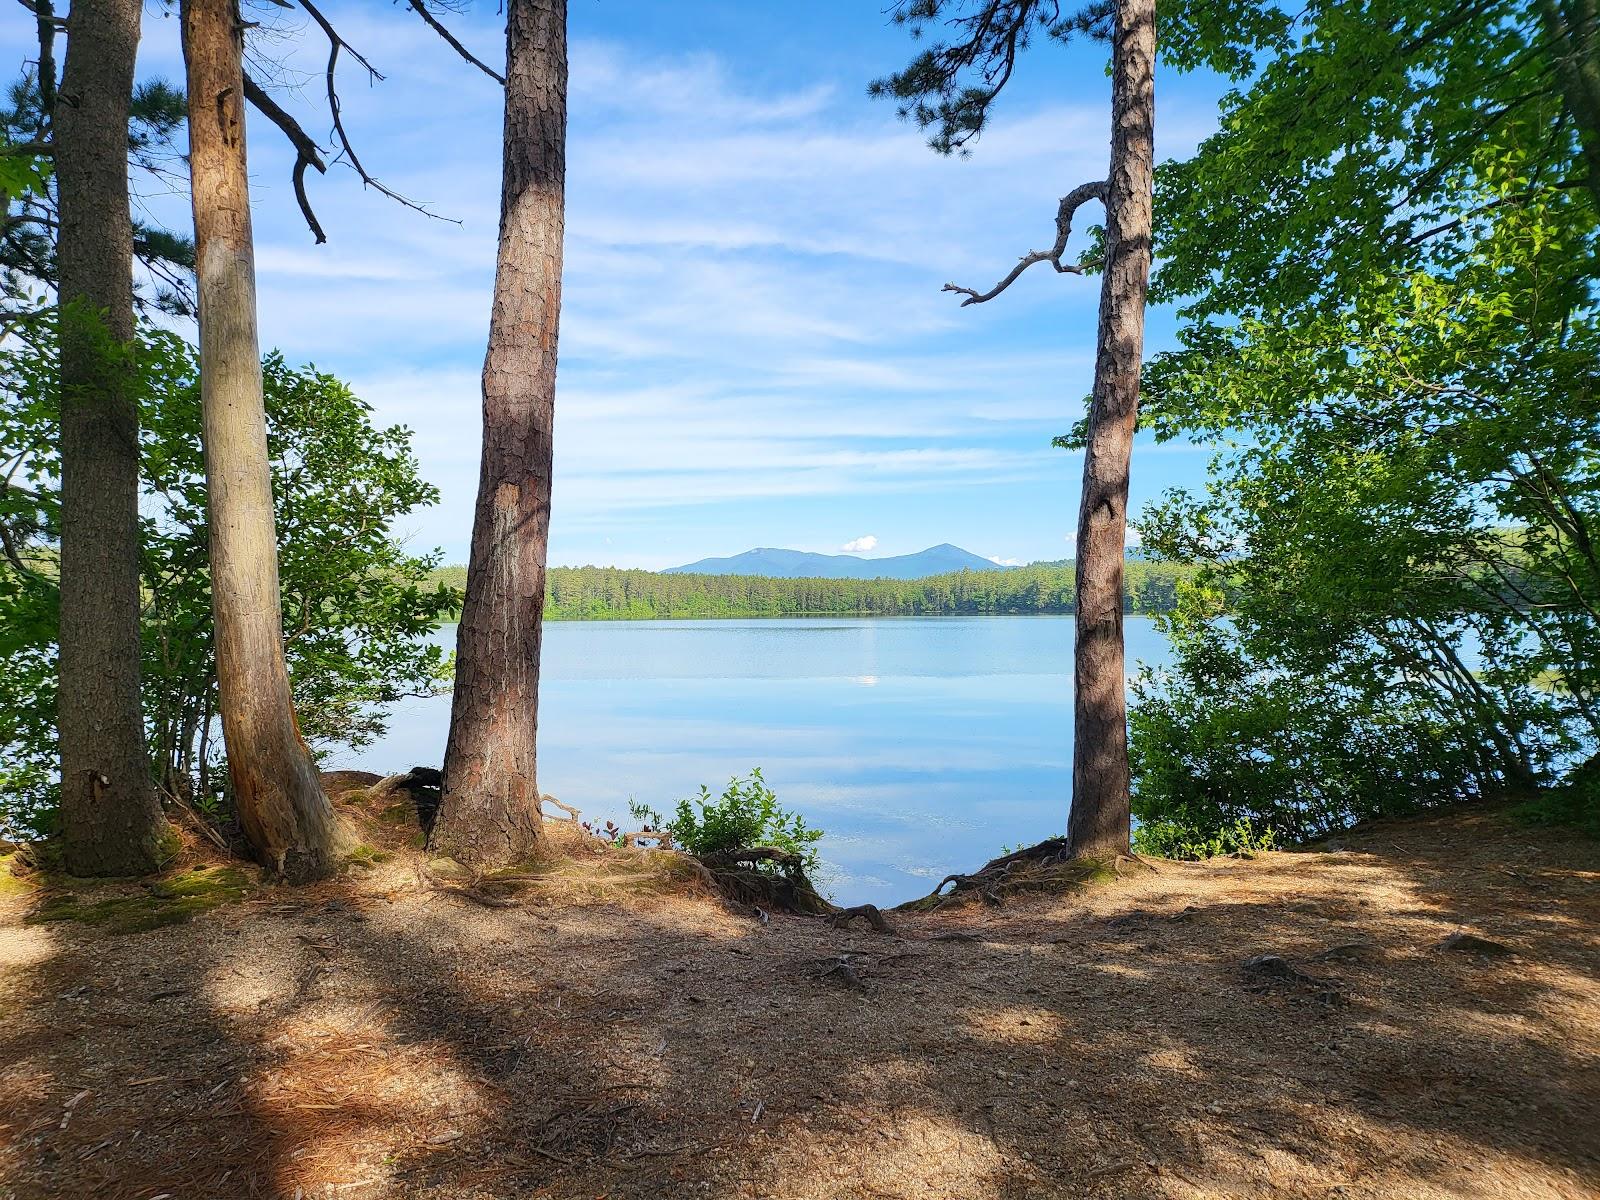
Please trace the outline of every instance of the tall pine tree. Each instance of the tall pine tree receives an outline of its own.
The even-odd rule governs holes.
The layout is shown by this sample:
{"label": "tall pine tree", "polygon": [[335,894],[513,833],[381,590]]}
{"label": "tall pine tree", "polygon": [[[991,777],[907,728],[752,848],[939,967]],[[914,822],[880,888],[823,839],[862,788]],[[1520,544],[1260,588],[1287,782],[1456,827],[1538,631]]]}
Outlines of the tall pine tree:
{"label": "tall pine tree", "polygon": [[489,339],[482,379],[483,448],[463,612],[457,635],[457,666],[441,806],[431,840],[438,849],[478,866],[502,865],[526,857],[541,836],[542,820],[536,769],[537,714],[551,488],[555,385],[563,252],[567,68],[567,8],[565,0],[510,0],[508,5],[502,197],[496,276]]}

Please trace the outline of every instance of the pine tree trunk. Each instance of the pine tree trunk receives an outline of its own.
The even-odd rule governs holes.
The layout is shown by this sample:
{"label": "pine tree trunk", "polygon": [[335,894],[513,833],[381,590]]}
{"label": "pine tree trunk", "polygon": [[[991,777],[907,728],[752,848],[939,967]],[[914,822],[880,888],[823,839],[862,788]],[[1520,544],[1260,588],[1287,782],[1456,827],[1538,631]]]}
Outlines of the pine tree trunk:
{"label": "pine tree trunk", "polygon": [[141,8],[141,0],[77,0],[72,9],[64,73],[53,115],[60,226],[57,248],[61,318],[61,503],[59,713],[64,853],[74,874],[140,874],[160,862],[167,827],[152,783],[140,698],[140,584],[138,412],[130,384],[133,333],[132,238],[127,157],[128,126]]}
{"label": "pine tree trunk", "polygon": [[537,708],[551,485],[553,424],[563,240],[567,69],[565,0],[509,0],[502,201],[495,293],[482,383],[484,440],[463,614],[458,629],[456,673],[442,800],[431,841],[438,850],[479,866],[502,865],[526,858],[541,834],[542,821],[536,771]]}
{"label": "pine tree trunk", "polygon": [[333,871],[342,849],[341,831],[295,719],[284,654],[276,536],[256,320],[255,277],[246,162],[241,28],[235,0],[184,0],[182,19],[188,82],[191,173],[196,244],[202,404],[219,709],[234,799],[245,833],[263,864],[292,880],[316,879]]}
{"label": "pine tree trunk", "polygon": [[1074,855],[1115,855],[1129,850],[1130,812],[1123,626],[1124,555],[1130,466],[1139,394],[1146,296],[1151,261],[1155,24],[1155,0],[1117,0],[1113,49],[1112,140],[1106,204],[1106,255],[1099,316],[1098,343],[1076,551],[1075,741],[1072,803],[1067,834]]}

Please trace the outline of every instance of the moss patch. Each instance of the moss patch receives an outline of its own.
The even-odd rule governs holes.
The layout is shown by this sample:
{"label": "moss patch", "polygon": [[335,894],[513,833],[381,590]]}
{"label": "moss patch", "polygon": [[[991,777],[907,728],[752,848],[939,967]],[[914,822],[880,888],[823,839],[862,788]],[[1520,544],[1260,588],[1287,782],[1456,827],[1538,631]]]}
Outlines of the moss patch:
{"label": "moss patch", "polygon": [[355,865],[371,866],[388,861],[393,858],[393,852],[386,850],[382,850],[366,844],[358,844],[350,850],[347,856],[347,863]]}
{"label": "moss patch", "polygon": [[15,874],[11,868],[16,857],[14,853],[0,856],[0,898],[6,898],[28,894],[33,891],[35,885]]}
{"label": "moss patch", "polygon": [[145,892],[87,903],[72,891],[52,896],[28,918],[31,923],[72,921],[100,928],[112,934],[134,933],[186,922],[198,914],[245,897],[249,882],[240,870],[231,867],[197,868],[148,884]]}

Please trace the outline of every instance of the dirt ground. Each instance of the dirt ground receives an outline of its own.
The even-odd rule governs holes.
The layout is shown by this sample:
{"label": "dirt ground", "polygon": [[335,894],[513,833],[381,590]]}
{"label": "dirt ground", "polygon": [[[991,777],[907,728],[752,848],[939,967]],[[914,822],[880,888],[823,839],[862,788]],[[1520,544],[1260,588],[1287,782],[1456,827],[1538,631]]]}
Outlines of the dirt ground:
{"label": "dirt ground", "polygon": [[[1071,895],[893,918],[893,935],[799,918],[757,919],[681,891],[653,895],[639,858],[608,858],[596,886],[535,889],[521,908],[489,909],[428,886],[408,852],[316,889],[256,888],[181,925],[120,935],[76,922],[27,923],[42,897],[27,891],[0,900],[0,1197],[200,1198],[773,1197],[791,1198],[1256,1197],[1581,1197],[1600,1193],[1600,845],[1483,814],[1371,826],[1327,853],[1284,853],[1135,872]],[[1440,947],[1460,929],[1496,942],[1509,954]],[[1273,953],[1304,978],[1286,978],[1242,963]]]}

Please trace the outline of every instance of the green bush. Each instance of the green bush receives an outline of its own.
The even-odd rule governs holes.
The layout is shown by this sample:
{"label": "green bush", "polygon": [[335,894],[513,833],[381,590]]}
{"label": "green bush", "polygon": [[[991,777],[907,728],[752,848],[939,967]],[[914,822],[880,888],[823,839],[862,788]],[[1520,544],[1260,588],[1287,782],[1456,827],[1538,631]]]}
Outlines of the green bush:
{"label": "green bush", "polygon": [[[439,556],[411,554],[397,530],[418,509],[437,502],[438,492],[421,478],[407,429],[375,425],[370,408],[335,378],[312,368],[292,368],[275,352],[262,361],[287,659],[301,732],[313,748],[367,745],[385,732],[387,707],[406,697],[434,694],[448,684],[448,661],[433,635],[438,622],[459,608],[459,592],[427,582]],[[143,696],[152,773],[163,787],[213,814],[222,808],[226,770],[216,726],[216,681],[197,351],[172,333],[145,328],[136,343],[136,396],[140,404]],[[56,552],[59,535],[59,369],[53,323],[40,320],[0,351],[0,462],[14,466],[9,483],[0,483],[0,540],[16,551],[0,557],[0,807],[0,837],[39,837],[53,831],[57,812],[56,674],[58,607]]]}
{"label": "green bush", "polygon": [[1208,836],[1196,838],[1188,827],[1169,821],[1157,821],[1141,825],[1134,830],[1132,841],[1135,852],[1161,858],[1198,860],[1232,853],[1248,858],[1260,852],[1277,848],[1277,840],[1271,829],[1259,829],[1247,818],[1240,817]]}
{"label": "green bush", "polygon": [[1307,842],[1371,818],[1402,815],[1482,794],[1473,775],[1473,746],[1455,739],[1426,708],[1394,693],[1369,695],[1251,658],[1226,626],[1212,625],[1176,637],[1176,661],[1168,668],[1146,671],[1134,680],[1130,725],[1130,761],[1133,777],[1132,811],[1140,823],[1135,845],[1145,852],[1170,857],[1196,857]]}
{"label": "green bush", "polygon": [[678,800],[673,818],[665,821],[658,811],[640,803],[630,801],[630,810],[636,819],[669,834],[676,846],[696,856],[768,846],[796,855],[808,872],[815,870],[818,862],[816,846],[824,831],[808,828],[802,815],[783,809],[758,768],[752,768],[747,778],[732,778],[720,796],[714,798],[703,784],[697,797]]}
{"label": "green bush", "polygon": [[1560,785],[1543,789],[1537,795],[1512,809],[1510,815],[1526,824],[1544,827],[1557,827],[1574,829],[1589,836],[1600,838],[1600,756],[1595,756],[1578,765]]}

